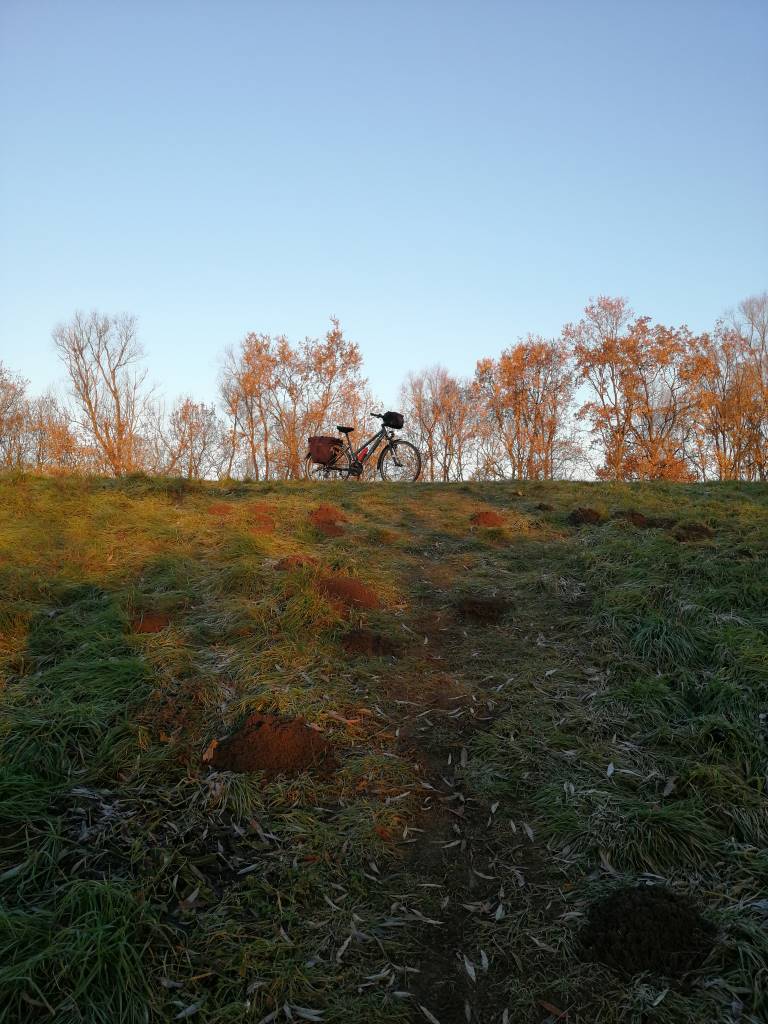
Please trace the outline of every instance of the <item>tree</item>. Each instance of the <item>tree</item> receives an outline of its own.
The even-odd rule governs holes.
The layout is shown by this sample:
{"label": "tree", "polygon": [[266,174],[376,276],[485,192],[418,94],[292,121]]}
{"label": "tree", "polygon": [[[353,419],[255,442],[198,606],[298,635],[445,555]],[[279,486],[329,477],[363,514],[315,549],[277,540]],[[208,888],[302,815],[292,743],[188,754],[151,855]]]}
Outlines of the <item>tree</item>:
{"label": "tree", "polygon": [[21,468],[25,463],[25,432],[28,410],[28,403],[26,394],[27,380],[15,375],[0,362],[0,468]]}
{"label": "tree", "polygon": [[749,479],[768,480],[768,291],[742,300],[732,318],[734,327],[745,345],[746,383],[750,396],[745,402],[747,408],[745,428],[748,457],[747,475]]}
{"label": "tree", "polygon": [[346,340],[336,319],[323,339],[305,339],[300,345],[292,345],[286,337],[248,333],[238,348],[225,351],[220,380],[220,392],[229,422],[227,472],[239,463],[242,474],[259,479],[283,479],[301,477],[307,436],[327,430],[332,421],[360,426],[368,396],[367,383],[361,374],[362,358],[357,345]]}
{"label": "tree", "polygon": [[634,314],[625,299],[601,296],[586,307],[581,322],[564,326],[562,337],[572,349],[577,365],[577,381],[591,389],[593,398],[582,406],[578,416],[589,418],[592,433],[604,462],[597,474],[610,479],[622,479],[627,451],[627,438],[629,427],[626,408],[622,401],[620,372],[623,335]]}
{"label": "tree", "polygon": [[205,479],[218,470],[221,462],[223,425],[214,406],[194,402],[192,398],[187,396],[176,401],[166,422],[160,422],[157,428],[159,468],[164,474],[182,476],[191,479]]}
{"label": "tree", "polygon": [[596,474],[605,479],[654,479],[687,480],[695,477],[694,433],[702,370],[701,355],[703,339],[693,335],[685,326],[674,328],[652,324],[647,316],[630,321],[631,314],[624,300],[600,298],[586,309],[582,322],[566,328],[563,335],[572,343],[580,382],[591,390],[591,397],[582,407],[579,415],[589,421],[593,436],[599,444],[603,461]]}
{"label": "tree", "polygon": [[430,481],[438,480],[444,482],[463,479],[469,462],[471,441],[474,435],[474,412],[468,383],[453,376],[442,366],[434,366],[419,373],[408,374],[400,389],[400,406],[406,419],[410,436],[422,452],[424,478]]}
{"label": "tree", "polygon": [[28,464],[36,471],[42,473],[70,473],[93,468],[88,465],[88,453],[79,444],[73,431],[69,414],[55,394],[49,392],[28,402],[26,427]]}
{"label": "tree", "polygon": [[94,311],[87,316],[78,312],[68,323],[58,325],[53,332],[54,344],[69,376],[77,413],[77,421],[79,428],[100,454],[105,465],[116,477],[141,468],[143,442],[141,434],[149,408],[151,392],[146,386],[147,371],[140,366],[144,354],[137,337],[136,319],[130,315],[108,316]]}
{"label": "tree", "polygon": [[499,359],[486,358],[478,362],[475,374],[475,391],[480,405],[481,421],[478,470],[481,476],[499,479],[548,479],[567,474],[580,455],[580,449],[573,435],[571,415],[575,383],[572,362],[567,345],[561,340],[548,341],[538,336],[529,336],[500,354]]}

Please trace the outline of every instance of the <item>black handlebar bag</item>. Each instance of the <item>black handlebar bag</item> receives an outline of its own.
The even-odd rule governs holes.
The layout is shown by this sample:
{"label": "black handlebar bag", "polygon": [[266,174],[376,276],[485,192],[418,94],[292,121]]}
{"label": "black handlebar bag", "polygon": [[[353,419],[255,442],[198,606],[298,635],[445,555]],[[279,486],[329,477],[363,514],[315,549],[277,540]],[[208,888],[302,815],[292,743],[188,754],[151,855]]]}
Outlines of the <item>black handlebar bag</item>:
{"label": "black handlebar bag", "polygon": [[395,429],[403,429],[404,421],[403,415],[397,412],[389,411],[383,415],[383,424],[388,427]]}

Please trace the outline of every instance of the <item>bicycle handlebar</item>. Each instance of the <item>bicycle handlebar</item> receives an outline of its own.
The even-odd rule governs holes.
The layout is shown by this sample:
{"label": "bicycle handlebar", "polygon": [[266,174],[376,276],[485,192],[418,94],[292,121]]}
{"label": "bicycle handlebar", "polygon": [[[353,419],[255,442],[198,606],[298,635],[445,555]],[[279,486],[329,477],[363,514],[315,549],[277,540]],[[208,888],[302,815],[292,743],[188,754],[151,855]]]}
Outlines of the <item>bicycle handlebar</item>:
{"label": "bicycle handlebar", "polygon": [[369,416],[376,418],[383,419],[383,414],[380,414],[372,412],[368,414],[370,415]]}

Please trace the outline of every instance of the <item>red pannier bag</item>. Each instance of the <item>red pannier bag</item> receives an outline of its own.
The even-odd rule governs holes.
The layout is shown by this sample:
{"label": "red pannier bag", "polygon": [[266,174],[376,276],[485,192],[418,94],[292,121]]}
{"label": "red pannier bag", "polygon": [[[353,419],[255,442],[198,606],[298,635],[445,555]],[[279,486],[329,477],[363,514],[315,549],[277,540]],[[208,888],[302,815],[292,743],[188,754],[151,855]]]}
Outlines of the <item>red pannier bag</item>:
{"label": "red pannier bag", "polygon": [[342,447],[342,442],[338,437],[324,436],[314,436],[308,438],[309,452],[313,462],[320,464],[328,464],[332,462],[338,449]]}

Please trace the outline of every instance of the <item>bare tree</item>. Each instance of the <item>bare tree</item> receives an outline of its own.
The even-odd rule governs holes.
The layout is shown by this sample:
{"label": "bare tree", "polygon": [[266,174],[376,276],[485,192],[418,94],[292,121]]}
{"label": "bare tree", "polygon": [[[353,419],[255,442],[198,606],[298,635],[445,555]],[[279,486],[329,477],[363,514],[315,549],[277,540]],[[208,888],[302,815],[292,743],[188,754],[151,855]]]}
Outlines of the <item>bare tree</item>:
{"label": "bare tree", "polygon": [[135,317],[129,315],[107,316],[95,311],[87,315],[78,312],[68,323],[58,325],[53,332],[54,343],[69,376],[76,407],[78,426],[101,454],[105,464],[114,475],[119,476],[141,467],[142,438],[141,433],[152,391],[146,386],[147,371],[140,366],[144,353],[138,341]]}
{"label": "bare tree", "polygon": [[155,461],[158,471],[166,475],[184,476],[189,479],[204,479],[219,471],[222,452],[223,424],[217,414],[215,406],[195,402],[189,396],[177,399],[166,422],[163,417],[156,425],[154,432],[156,452]]}
{"label": "bare tree", "polygon": [[401,386],[400,393],[401,408],[406,418],[409,432],[421,450],[424,461],[424,476],[425,480],[446,482],[463,479],[470,457],[471,444],[476,432],[476,426],[470,384],[451,375],[444,367],[437,365],[418,373],[409,373]]}

